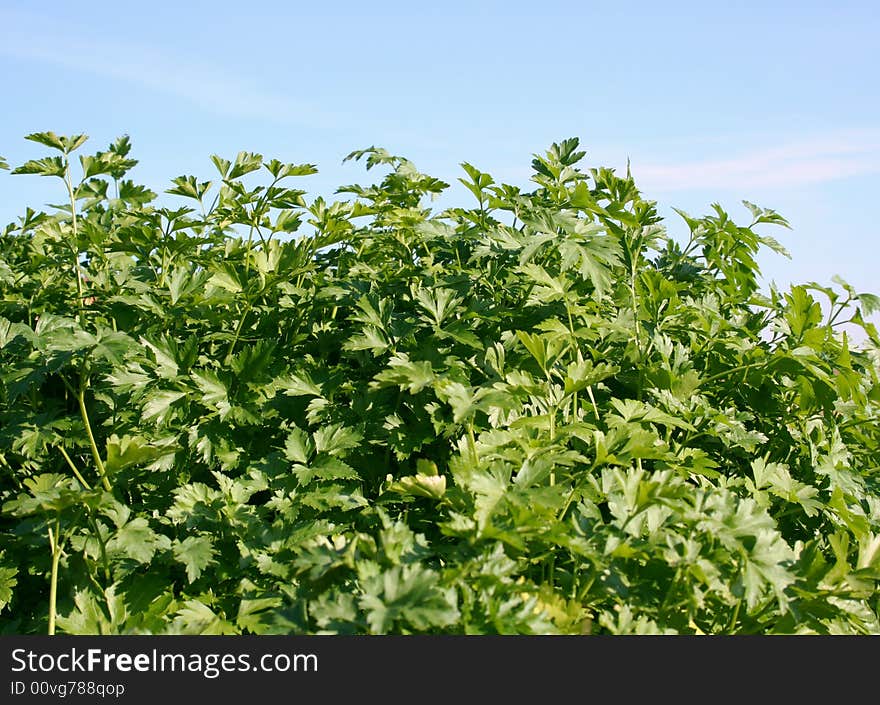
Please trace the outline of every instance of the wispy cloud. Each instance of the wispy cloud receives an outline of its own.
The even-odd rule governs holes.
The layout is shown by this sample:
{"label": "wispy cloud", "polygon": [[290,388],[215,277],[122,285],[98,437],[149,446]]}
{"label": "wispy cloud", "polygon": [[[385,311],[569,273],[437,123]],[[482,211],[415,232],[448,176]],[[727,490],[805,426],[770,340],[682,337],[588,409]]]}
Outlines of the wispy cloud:
{"label": "wispy cloud", "polygon": [[[649,143],[644,139],[628,146],[605,144],[595,149],[586,144],[587,156],[581,167],[608,166],[623,174],[629,157],[631,170],[640,189],[647,195],[704,190],[742,192],[745,187],[752,189],[785,189],[823,183],[847,177],[880,174],[880,129],[849,129],[818,136],[801,135],[776,138],[774,146],[766,146],[773,138],[769,135],[724,135],[723,139],[697,138],[694,144],[679,143],[672,147],[673,140],[658,136]],[[520,164],[494,169],[492,175],[500,180],[521,185],[528,184],[533,173],[530,168]],[[675,154],[681,152],[710,154],[707,158],[684,158]],[[731,154],[736,143],[741,147]]]}
{"label": "wispy cloud", "polygon": [[5,28],[0,34],[0,54],[13,58],[41,62],[69,70],[117,80],[146,89],[156,94],[181,98],[208,111],[223,115],[316,126],[326,126],[334,121],[334,115],[319,107],[280,91],[259,87],[259,77],[239,78],[229,67],[200,62],[197,56],[171,55],[157,47],[79,36],[47,30],[42,26],[39,33],[25,30],[35,24],[35,16],[19,11],[0,10],[0,22]]}
{"label": "wispy cloud", "polygon": [[880,173],[880,131],[862,130],[842,132],[811,139],[805,138],[780,144],[776,147],[753,149],[735,156],[690,161],[664,160],[643,161],[633,158],[632,172],[642,188],[649,191],[680,191],[702,189],[741,189],[744,185],[760,188],[779,188],[805,186],[855,176]]}

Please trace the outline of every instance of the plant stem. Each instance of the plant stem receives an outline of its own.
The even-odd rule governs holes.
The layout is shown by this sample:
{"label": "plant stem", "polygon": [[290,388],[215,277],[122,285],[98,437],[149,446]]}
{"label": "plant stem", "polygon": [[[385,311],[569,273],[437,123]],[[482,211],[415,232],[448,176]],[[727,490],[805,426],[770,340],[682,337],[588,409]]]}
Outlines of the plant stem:
{"label": "plant stem", "polygon": [[167,255],[168,251],[167,244],[167,239],[169,235],[168,229],[170,228],[170,223],[162,231],[163,236],[162,241],[162,263],[158,278],[158,286],[164,288],[167,269],[168,266],[167,261]]}
{"label": "plant stem", "polygon": [[58,448],[77,479],[86,490],[91,490],[91,486],[89,484],[83,477],[64,448],[65,447],[59,445]]}
{"label": "plant stem", "polygon": [[740,608],[742,601],[741,597],[737,602],[729,624],[727,630],[730,633],[732,633],[736,625]]}
{"label": "plant stem", "polygon": [[633,271],[633,277],[630,282],[631,305],[632,309],[634,332],[634,337],[640,365],[643,359],[642,347],[641,340],[640,325],[638,316],[637,299],[635,288],[634,275]]}
{"label": "plant stem", "polygon": [[71,178],[69,159],[65,159],[65,182],[70,200],[73,237],[71,248],[73,255],[74,273],[77,286],[77,298],[78,320],[81,322],[84,309],[84,297],[82,283],[82,276],[79,258],[78,235],[78,226],[76,210],[76,201]]}
{"label": "plant stem", "polygon": [[679,565],[670,584],[664,597],[664,599],[659,609],[660,615],[665,618],[670,601],[677,590],[679,582],[682,576],[681,566]]}
{"label": "plant stem", "polygon": [[560,512],[557,517],[557,521],[562,521],[565,517],[565,516],[573,501],[576,493],[579,488],[579,484],[572,487],[572,488],[561,511]]}
{"label": "plant stem", "polygon": [[104,575],[105,587],[110,581],[110,573],[108,559],[106,551],[106,543],[101,534],[97,523],[89,512],[88,520],[90,525],[92,528],[94,537],[97,539],[100,549]]}
{"label": "plant stem", "polygon": [[733,367],[718,373],[707,378],[702,381],[702,384],[708,383],[724,377],[728,375],[765,364],[765,362],[761,361]]}
{"label": "plant stem", "polygon": [[50,548],[52,555],[50,583],[48,627],[48,635],[55,635],[58,571],[61,554],[59,520],[56,519],[54,533],[52,527],[48,528]]}
{"label": "plant stem", "polygon": [[587,391],[593,408],[594,413],[598,422],[599,418],[600,420],[600,415],[594,396],[592,389],[592,385],[587,387]]}
{"label": "plant stem", "polygon": [[634,330],[634,336],[638,358],[638,378],[637,399],[642,400],[642,393],[644,374],[644,359],[645,355],[642,346],[640,320],[639,322],[638,302],[636,288],[636,278],[638,271],[638,258],[640,254],[641,241],[639,241],[639,245],[634,248],[635,252],[630,252],[630,271],[629,284]]}
{"label": "plant stem", "polygon": [[89,440],[90,446],[103,487],[108,492],[112,492],[112,488],[109,482],[106,472],[106,468],[98,450],[94,434],[90,422],[85,403],[85,379],[81,377],[81,383],[77,393],[77,398],[81,416]]}
{"label": "plant stem", "polygon": [[468,424],[468,443],[473,462],[475,467],[479,465],[479,460],[476,447],[476,443],[473,424],[473,420],[470,420]]}
{"label": "plant stem", "polygon": [[240,318],[225,358],[226,364],[229,364],[234,350],[244,326],[245,319],[250,311],[252,305],[250,301],[247,301],[242,314]]}

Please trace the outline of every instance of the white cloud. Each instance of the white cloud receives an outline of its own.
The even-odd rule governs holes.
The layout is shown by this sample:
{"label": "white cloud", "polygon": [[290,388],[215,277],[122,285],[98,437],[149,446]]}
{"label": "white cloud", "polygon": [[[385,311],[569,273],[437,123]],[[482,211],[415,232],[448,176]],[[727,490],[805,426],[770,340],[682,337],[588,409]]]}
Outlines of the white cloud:
{"label": "white cloud", "polygon": [[43,28],[38,32],[29,32],[26,28],[35,24],[36,16],[14,11],[0,11],[0,25],[5,26],[0,38],[0,54],[17,59],[38,61],[74,71],[114,79],[145,88],[154,93],[183,98],[209,111],[230,116],[292,122],[314,126],[327,126],[335,117],[316,106],[282,92],[260,88],[253,77],[246,80],[236,76],[228,67],[201,62],[194,56],[171,56],[150,46],[73,36]]}
{"label": "white cloud", "polygon": [[880,131],[863,131],[842,132],[818,138],[786,142],[771,148],[753,149],[732,157],[687,161],[644,161],[632,159],[632,171],[641,188],[646,191],[681,191],[703,189],[732,189],[741,190],[743,186],[767,188],[795,187],[826,182],[841,178],[880,173]]}

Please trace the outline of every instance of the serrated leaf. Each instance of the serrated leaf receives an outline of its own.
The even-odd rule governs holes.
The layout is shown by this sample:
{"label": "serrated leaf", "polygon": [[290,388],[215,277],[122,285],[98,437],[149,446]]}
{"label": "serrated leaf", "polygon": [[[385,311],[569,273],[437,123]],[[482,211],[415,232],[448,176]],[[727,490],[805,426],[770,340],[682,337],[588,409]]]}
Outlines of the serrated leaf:
{"label": "serrated leaf", "polygon": [[262,155],[243,151],[238,153],[232,167],[225,176],[226,179],[235,179],[246,174],[259,169],[262,165]]}
{"label": "serrated leaf", "polygon": [[209,370],[200,370],[191,372],[190,376],[195,382],[198,388],[202,392],[201,401],[207,406],[216,408],[222,405],[228,404],[228,391],[225,385],[215,373]]}
{"label": "serrated leaf", "polygon": [[[14,589],[18,583],[17,579],[18,571],[18,567],[11,567],[7,565],[0,565],[0,612],[6,608],[13,598],[13,593]],[[1,555],[0,560],[4,560]]]}
{"label": "serrated leaf", "polygon": [[863,310],[866,315],[872,315],[875,313],[880,312],[880,296],[868,293],[862,293],[857,295],[860,304]]}
{"label": "serrated leaf", "polygon": [[411,361],[406,354],[399,354],[392,357],[388,362],[388,368],[377,374],[374,378],[374,386],[378,387],[391,386],[396,386],[402,389],[406,389],[410,394],[416,394],[426,387],[430,386],[436,378],[433,372],[431,363],[427,361]]}
{"label": "serrated leaf", "polygon": [[307,432],[297,427],[293,427],[287,437],[284,450],[286,458],[294,462],[304,464],[308,463],[315,449],[315,446]]}
{"label": "serrated leaf", "polygon": [[64,162],[61,157],[47,157],[36,160],[30,160],[13,170],[12,174],[29,174],[45,176],[54,176],[64,178],[66,173]]}
{"label": "serrated leaf", "polygon": [[172,624],[174,632],[184,634],[219,635],[237,634],[238,631],[235,626],[217,614],[201,601],[195,599],[185,600]]}
{"label": "serrated leaf", "polygon": [[86,135],[82,134],[76,135],[69,137],[56,135],[54,132],[48,131],[46,132],[32,133],[25,136],[25,139],[36,142],[65,153],[73,151],[83,144],[88,139]]}
{"label": "serrated leaf", "polygon": [[360,606],[365,612],[372,634],[386,634],[395,624],[402,621],[420,630],[432,629],[437,630],[454,623],[459,615],[453,592],[440,590],[436,573],[414,565],[396,566],[381,574],[363,581],[365,594],[360,598]]}
{"label": "serrated leaf", "polygon": [[171,180],[175,187],[165,190],[167,194],[178,195],[200,201],[210,189],[212,185],[211,181],[200,182],[193,176],[180,176]]}
{"label": "serrated leaf", "polygon": [[106,442],[106,456],[105,467],[109,475],[114,475],[120,471],[131,466],[148,464],[164,456],[174,453],[175,449],[167,444],[157,445],[152,441],[140,436],[125,436],[121,437],[112,433]]}
{"label": "serrated leaf", "polygon": [[341,424],[333,424],[320,428],[314,434],[314,443],[317,451],[333,455],[346,455],[345,451],[358,447],[362,439],[362,435],[354,429],[346,427]]}
{"label": "serrated leaf", "polygon": [[232,293],[237,293],[242,292],[243,288],[236,272],[231,267],[227,267],[219,271],[215,271],[211,276],[209,280],[210,283]]}
{"label": "serrated leaf", "polygon": [[107,543],[107,550],[111,552],[118,552],[142,564],[149,564],[158,549],[170,547],[170,542],[166,537],[156,534],[150,527],[145,518],[138,517],[123,525]]}
{"label": "serrated leaf", "polygon": [[204,535],[190,536],[181,541],[175,541],[172,546],[173,554],[176,560],[184,565],[189,583],[194,582],[202,573],[204,569],[215,563],[214,557],[215,553],[212,539]]}

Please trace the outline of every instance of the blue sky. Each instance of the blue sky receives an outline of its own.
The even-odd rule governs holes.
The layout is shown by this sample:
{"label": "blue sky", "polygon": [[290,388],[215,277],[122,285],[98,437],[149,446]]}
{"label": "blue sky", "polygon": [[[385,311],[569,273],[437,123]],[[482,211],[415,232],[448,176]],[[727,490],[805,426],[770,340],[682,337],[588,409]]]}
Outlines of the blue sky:
{"label": "blue sky", "polygon": [[[4,95],[0,151],[12,165],[41,154],[41,148],[20,138],[31,131],[86,132],[94,149],[103,148],[119,134],[130,134],[139,163],[132,176],[160,192],[180,173],[211,177],[210,154],[232,155],[242,149],[289,161],[317,163],[322,173],[304,182],[313,192],[329,194],[336,185],[372,180],[360,164],[340,163],[349,151],[375,144],[412,159],[421,170],[453,183],[460,174],[459,162],[468,161],[506,182],[527,185],[531,155],[568,136],[580,136],[589,164],[624,168],[628,157],[643,194],[658,201],[672,234],[684,232],[671,206],[700,215],[716,200],[742,221],[748,218],[741,199],[776,209],[790,220],[794,230],[772,232],[793,253],[791,262],[769,251],[760,261],[766,278],[782,286],[813,280],[826,284],[837,273],[861,290],[880,293],[880,236],[876,206],[880,184],[880,84],[877,76],[880,9],[875,2],[484,2],[184,2],[0,2],[0,78]],[[45,178],[0,176],[0,220],[7,223],[24,207],[58,199],[58,186]],[[468,201],[464,189],[455,186],[447,199]]]}

